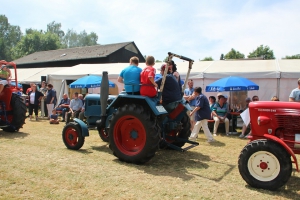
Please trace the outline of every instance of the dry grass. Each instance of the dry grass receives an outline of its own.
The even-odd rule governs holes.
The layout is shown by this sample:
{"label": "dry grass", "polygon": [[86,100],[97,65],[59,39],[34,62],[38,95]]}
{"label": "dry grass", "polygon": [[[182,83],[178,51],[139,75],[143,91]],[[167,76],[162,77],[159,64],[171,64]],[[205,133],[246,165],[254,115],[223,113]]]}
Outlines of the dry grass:
{"label": "dry grass", "polygon": [[[237,136],[227,137],[216,136],[217,142],[210,145],[206,141],[203,134],[199,134],[200,146],[183,153],[171,150],[160,150],[152,160],[145,165],[134,165],[121,162],[113,156],[107,144],[102,141],[95,130],[89,132],[91,137],[87,137],[84,145],[80,151],[70,151],[64,146],[61,135],[63,124],[51,125],[46,121],[30,121],[26,120],[26,126],[17,133],[8,133],[0,131],[1,158],[0,173],[0,199],[134,199],[261,199],[299,199],[300,193],[300,173],[293,171],[293,175],[286,186],[275,192],[255,189],[248,186],[240,176],[237,166],[237,160],[240,152],[248,140],[241,140]],[[296,157],[300,160],[300,156]]]}

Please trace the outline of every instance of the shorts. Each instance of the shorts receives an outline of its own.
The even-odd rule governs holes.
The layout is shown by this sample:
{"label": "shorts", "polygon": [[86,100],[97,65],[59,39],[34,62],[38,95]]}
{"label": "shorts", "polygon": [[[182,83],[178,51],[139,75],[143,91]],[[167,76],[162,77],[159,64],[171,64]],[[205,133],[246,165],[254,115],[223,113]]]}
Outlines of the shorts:
{"label": "shorts", "polygon": [[187,113],[190,117],[191,122],[192,121],[195,121],[195,116],[196,112],[195,111],[191,117],[190,114],[192,111],[193,110],[195,109],[195,106],[190,106],[192,110],[191,111],[187,111]]}
{"label": "shorts", "polygon": [[0,79],[0,84],[7,85],[8,83],[9,82],[5,79]]}

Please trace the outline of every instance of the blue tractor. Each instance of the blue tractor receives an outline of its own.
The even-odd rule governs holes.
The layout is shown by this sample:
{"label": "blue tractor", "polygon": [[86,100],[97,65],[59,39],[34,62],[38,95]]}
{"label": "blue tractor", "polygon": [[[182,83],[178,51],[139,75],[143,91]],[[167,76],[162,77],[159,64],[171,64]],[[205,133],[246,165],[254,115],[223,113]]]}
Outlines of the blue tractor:
{"label": "blue tractor", "polygon": [[[178,102],[173,102],[164,107],[160,100],[164,85],[165,80],[167,73],[165,69],[160,89],[156,98],[151,98],[139,95],[132,95],[122,92],[117,96],[113,97],[108,95],[108,76],[107,72],[103,72],[101,88],[100,102],[92,108],[86,107],[87,111],[89,109],[97,110],[101,115],[96,123],[99,134],[103,141],[109,142],[109,147],[117,158],[122,161],[138,164],[142,164],[150,160],[155,154],[158,149],[165,148],[169,148],[181,151],[185,151],[200,144],[199,143],[187,140],[191,133],[190,126],[190,119],[186,111],[191,110],[187,101],[183,99]],[[62,132],[62,138],[67,148],[77,150],[83,146],[85,139],[89,134],[87,125],[79,119],[75,119],[74,122],[68,123],[64,128]],[[175,57],[188,61],[189,65],[186,80],[188,79],[193,62],[193,60],[186,57],[180,56],[169,52],[169,62]],[[191,145],[183,148],[187,142]],[[184,82],[184,88],[187,81]]]}

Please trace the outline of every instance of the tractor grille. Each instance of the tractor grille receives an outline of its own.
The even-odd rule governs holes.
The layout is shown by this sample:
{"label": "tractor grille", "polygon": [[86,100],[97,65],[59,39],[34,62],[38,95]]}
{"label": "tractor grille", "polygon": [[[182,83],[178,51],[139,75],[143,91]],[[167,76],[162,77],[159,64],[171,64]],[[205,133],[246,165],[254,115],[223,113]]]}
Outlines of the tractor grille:
{"label": "tractor grille", "polygon": [[276,131],[275,135],[285,141],[289,147],[293,149],[295,144],[295,134],[300,134],[300,116],[298,115],[292,115],[288,114],[290,115],[275,115],[278,127],[276,130]]}

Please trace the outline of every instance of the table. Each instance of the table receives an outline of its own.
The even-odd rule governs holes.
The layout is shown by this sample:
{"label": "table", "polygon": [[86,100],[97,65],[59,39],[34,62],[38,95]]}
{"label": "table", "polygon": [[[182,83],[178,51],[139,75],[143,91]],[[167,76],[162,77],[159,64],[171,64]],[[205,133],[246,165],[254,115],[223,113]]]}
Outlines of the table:
{"label": "table", "polygon": [[239,117],[241,113],[239,112],[230,112],[230,113],[232,117],[232,121],[231,119],[232,123],[232,132],[238,132],[234,129],[237,128],[235,126],[235,122],[237,122],[237,117]]}

